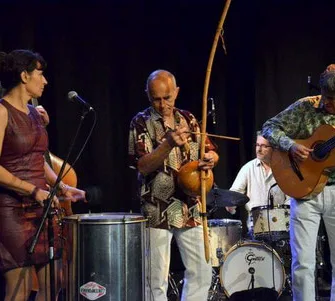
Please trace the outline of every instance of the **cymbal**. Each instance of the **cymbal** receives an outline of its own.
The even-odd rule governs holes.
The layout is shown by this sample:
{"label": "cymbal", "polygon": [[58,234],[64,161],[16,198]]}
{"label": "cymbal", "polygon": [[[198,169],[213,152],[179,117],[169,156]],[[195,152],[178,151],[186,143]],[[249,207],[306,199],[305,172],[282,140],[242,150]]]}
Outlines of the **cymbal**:
{"label": "cymbal", "polygon": [[249,200],[249,197],[241,193],[229,190],[227,190],[216,188],[214,188],[208,192],[207,197],[207,205],[214,207],[214,206],[221,207],[241,206],[246,204]]}

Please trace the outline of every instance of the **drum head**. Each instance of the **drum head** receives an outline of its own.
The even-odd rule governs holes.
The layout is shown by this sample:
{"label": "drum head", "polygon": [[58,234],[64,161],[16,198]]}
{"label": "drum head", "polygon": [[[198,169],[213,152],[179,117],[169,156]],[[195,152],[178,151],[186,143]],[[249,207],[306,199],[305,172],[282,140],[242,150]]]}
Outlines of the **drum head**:
{"label": "drum head", "polygon": [[209,219],[208,222],[208,226],[211,227],[223,227],[232,225],[241,226],[242,228],[242,224],[241,220],[229,219]]}
{"label": "drum head", "polygon": [[65,223],[69,223],[90,224],[124,224],[141,222],[145,222],[146,220],[142,215],[133,213],[113,212],[107,212],[103,213],[81,214],[77,214],[68,216],[63,219]]}
{"label": "drum head", "polygon": [[253,287],[256,288],[262,287],[273,288],[280,294],[284,286],[285,274],[284,268],[279,258],[278,254],[267,245],[259,242],[243,242],[235,245],[228,251],[224,259],[224,262],[220,269],[220,274],[221,284],[225,291],[228,297],[235,292],[251,289],[252,287],[252,272],[254,280]]}

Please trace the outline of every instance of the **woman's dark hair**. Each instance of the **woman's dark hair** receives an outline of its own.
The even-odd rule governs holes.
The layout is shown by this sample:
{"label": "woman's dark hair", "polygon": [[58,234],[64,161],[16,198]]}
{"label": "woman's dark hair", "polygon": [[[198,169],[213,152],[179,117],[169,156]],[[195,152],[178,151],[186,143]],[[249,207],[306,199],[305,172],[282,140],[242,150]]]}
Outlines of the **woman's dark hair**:
{"label": "woman's dark hair", "polygon": [[26,71],[30,74],[34,69],[45,70],[47,64],[41,55],[33,52],[29,50],[15,50],[7,54],[3,52],[0,52],[0,80],[2,88],[8,92],[20,83],[21,83],[21,72]]}

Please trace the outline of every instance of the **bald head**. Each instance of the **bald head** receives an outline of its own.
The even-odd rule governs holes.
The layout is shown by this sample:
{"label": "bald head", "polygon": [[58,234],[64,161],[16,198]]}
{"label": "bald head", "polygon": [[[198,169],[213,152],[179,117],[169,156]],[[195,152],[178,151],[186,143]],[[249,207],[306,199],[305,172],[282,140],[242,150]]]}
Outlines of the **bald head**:
{"label": "bald head", "polygon": [[160,114],[164,117],[170,117],[172,116],[175,103],[178,93],[179,89],[176,85],[176,81],[174,76],[169,72],[165,70],[156,70],[150,74],[147,81],[147,85],[146,90],[150,101],[154,109]]}
{"label": "bald head", "polygon": [[175,78],[173,74],[166,70],[165,70],[160,69],[155,71],[150,74],[147,80],[146,90],[149,91],[151,86],[152,86],[153,82],[155,82],[159,81],[171,85],[171,88],[173,85],[176,89],[176,82]]}

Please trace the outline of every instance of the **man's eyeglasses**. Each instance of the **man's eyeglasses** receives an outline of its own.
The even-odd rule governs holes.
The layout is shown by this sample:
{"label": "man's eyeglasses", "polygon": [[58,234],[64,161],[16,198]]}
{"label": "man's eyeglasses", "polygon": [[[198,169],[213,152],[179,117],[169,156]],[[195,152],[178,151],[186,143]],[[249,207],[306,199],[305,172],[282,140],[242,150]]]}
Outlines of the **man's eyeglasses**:
{"label": "man's eyeglasses", "polygon": [[267,149],[273,147],[270,145],[260,144],[256,143],[255,145],[256,149],[257,147],[262,148],[263,148]]}

